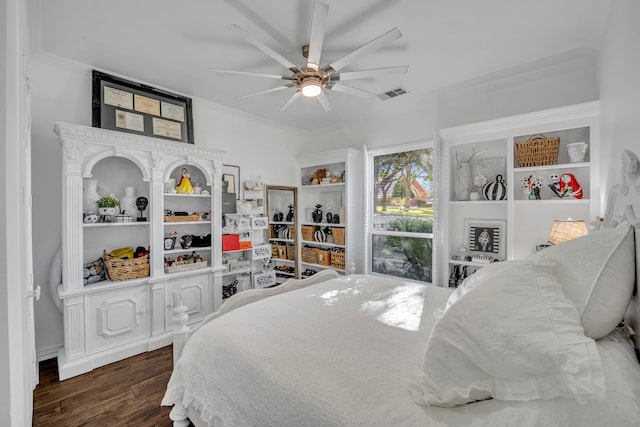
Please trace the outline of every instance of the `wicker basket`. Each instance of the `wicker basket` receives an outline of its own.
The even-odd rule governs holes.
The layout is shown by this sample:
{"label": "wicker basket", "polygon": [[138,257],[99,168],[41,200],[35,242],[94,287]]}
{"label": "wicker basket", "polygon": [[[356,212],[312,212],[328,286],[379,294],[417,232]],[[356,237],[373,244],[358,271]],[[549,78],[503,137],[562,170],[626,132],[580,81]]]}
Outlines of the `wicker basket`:
{"label": "wicker basket", "polygon": [[147,255],[142,257],[127,259],[123,259],[112,257],[103,250],[103,258],[110,280],[115,281],[119,281],[135,279],[149,276],[150,272],[149,256]]}
{"label": "wicker basket", "polygon": [[295,246],[291,245],[286,245],[286,251],[287,259],[290,260],[294,260],[295,258]]}
{"label": "wicker basket", "polygon": [[331,252],[331,265],[336,268],[340,269],[344,269],[345,267],[345,252],[342,250],[335,250]]}
{"label": "wicker basket", "polygon": [[331,265],[331,251],[328,249],[320,248],[316,248],[317,265],[318,264],[327,266]]}
{"label": "wicker basket", "polygon": [[551,165],[557,164],[560,141],[560,138],[548,138],[543,135],[532,135],[526,142],[516,143],[516,162],[519,167],[527,167]]}
{"label": "wicker basket", "polygon": [[273,225],[269,226],[270,238],[278,238],[278,234],[275,230],[275,226]]}
{"label": "wicker basket", "polygon": [[316,226],[303,225],[302,228],[302,234],[303,240],[308,241],[314,241],[314,234],[316,230]]}
{"label": "wicker basket", "polygon": [[171,273],[189,271],[195,270],[207,267],[207,262],[205,259],[204,261],[196,262],[195,263],[191,262],[184,263],[176,262],[169,266],[164,266],[165,273]]}
{"label": "wicker basket", "polygon": [[196,214],[192,215],[180,216],[165,215],[164,218],[164,222],[188,222],[199,221],[200,219],[200,215]]}
{"label": "wicker basket", "polygon": [[290,239],[295,239],[295,226],[291,225],[289,226],[288,226],[290,234]]}
{"label": "wicker basket", "polygon": [[317,262],[316,249],[317,248],[311,247],[303,246],[301,252],[301,257],[303,262],[308,263],[314,264]]}
{"label": "wicker basket", "polygon": [[345,229],[341,227],[331,227],[331,230],[333,238],[333,243],[339,245],[344,245],[345,243]]}
{"label": "wicker basket", "polygon": [[271,254],[272,258],[279,258],[280,253],[279,249],[280,245],[278,244],[271,244],[272,251]]}

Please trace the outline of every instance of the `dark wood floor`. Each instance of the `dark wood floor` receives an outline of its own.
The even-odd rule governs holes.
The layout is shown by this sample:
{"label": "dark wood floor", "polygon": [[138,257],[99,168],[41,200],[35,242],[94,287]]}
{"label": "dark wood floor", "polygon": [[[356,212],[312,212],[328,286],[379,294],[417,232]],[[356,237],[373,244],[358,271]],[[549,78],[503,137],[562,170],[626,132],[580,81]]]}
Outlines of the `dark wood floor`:
{"label": "dark wood floor", "polygon": [[172,426],[168,416],[170,408],[160,406],[172,368],[172,345],[136,356],[96,369],[92,372],[62,381],[58,381],[57,361],[53,359],[40,363],[40,382],[34,391],[34,407],[33,426],[61,427],[82,426]]}

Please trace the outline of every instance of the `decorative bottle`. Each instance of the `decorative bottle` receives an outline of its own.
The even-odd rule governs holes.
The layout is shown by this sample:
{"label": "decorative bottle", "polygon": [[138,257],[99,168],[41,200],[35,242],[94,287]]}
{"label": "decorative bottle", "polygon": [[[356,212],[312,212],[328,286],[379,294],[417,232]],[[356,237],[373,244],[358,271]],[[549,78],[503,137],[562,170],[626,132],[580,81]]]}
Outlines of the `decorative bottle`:
{"label": "decorative bottle", "polygon": [[125,194],[120,200],[120,213],[134,217],[137,210],[136,204],[135,187],[131,186],[127,186],[125,189]]}

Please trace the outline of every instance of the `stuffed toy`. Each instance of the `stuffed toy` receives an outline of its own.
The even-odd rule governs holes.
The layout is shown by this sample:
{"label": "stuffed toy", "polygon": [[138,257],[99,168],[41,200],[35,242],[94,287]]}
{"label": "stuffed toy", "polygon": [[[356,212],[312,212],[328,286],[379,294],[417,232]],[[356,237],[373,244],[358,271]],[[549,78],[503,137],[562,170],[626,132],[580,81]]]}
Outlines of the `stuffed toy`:
{"label": "stuffed toy", "polygon": [[574,175],[569,173],[565,173],[560,176],[557,183],[553,183],[549,185],[550,188],[554,193],[558,198],[571,197],[578,199],[582,199],[583,195],[582,189],[580,185]]}

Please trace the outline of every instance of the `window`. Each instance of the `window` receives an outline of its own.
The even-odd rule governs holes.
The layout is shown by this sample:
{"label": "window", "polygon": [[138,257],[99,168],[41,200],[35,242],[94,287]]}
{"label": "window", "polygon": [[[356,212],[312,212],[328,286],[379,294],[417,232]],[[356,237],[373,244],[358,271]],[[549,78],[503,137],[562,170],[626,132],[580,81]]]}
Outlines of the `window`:
{"label": "window", "polygon": [[424,282],[432,282],[433,272],[432,262],[434,209],[433,180],[432,144],[424,142],[418,146],[396,148],[392,150],[378,150],[369,153],[368,160],[369,179],[368,228],[369,239],[368,258],[368,272],[387,275]]}

